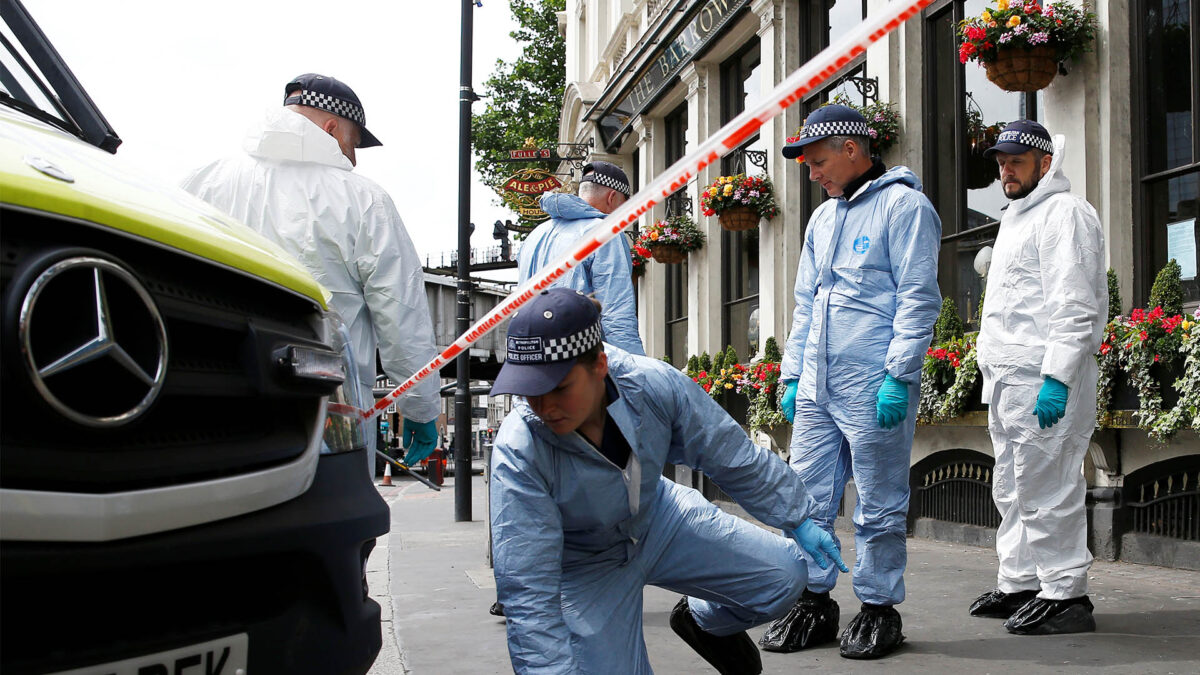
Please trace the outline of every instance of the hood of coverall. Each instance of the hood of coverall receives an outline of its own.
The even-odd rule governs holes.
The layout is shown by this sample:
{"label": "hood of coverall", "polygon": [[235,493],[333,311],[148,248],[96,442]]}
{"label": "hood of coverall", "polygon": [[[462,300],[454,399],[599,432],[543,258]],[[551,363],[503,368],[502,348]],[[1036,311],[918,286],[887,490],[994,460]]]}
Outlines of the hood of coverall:
{"label": "hood of coverall", "polygon": [[917,175],[905,166],[894,166],[886,171],[882,176],[863,185],[854,195],[839,197],[839,199],[846,199],[852,203],[868,194],[878,191],[892,184],[901,184],[918,191],[922,191],[922,185]]}
{"label": "hood of coverall", "polygon": [[1024,197],[1010,202],[1007,210],[1014,216],[1039,204],[1052,194],[1071,191],[1071,183],[1062,171],[1062,165],[1065,154],[1065,136],[1060,134],[1052,136],[1055,149],[1050,167],[1046,174],[1041,178],[1033,191]]}
{"label": "hood of coverall", "polygon": [[243,151],[254,157],[279,161],[311,162],[351,171],[355,167],[341,150],[336,139],[306,117],[284,107],[271,109],[259,122],[247,130],[242,145]]}
{"label": "hood of coverall", "polygon": [[555,220],[574,220],[603,218],[607,215],[592,206],[577,195],[565,193],[547,193],[541,197],[540,202],[541,208]]}

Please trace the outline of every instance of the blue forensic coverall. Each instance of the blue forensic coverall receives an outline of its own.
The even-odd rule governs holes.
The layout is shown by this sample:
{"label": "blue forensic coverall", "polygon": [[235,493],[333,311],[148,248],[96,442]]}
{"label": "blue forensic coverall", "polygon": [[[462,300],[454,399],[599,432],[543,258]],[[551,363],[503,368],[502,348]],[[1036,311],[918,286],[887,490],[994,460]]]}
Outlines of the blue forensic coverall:
{"label": "blue forensic coverall", "polygon": [[751,442],[741,428],[699,387],[668,364],[605,345],[609,368],[607,413],[632,449],[626,467],[618,468],[577,432],[561,436],[549,431],[520,396],[498,431],[491,459],[490,498],[494,568],[498,597],[506,613],[510,659],[516,673],[651,673],[641,626],[643,587],[650,584],[688,595],[692,615],[702,629],[716,635],[731,635],[786,613],[804,589],[807,567],[797,543],[720,510],[697,492],[662,477],[665,463],[686,465],[703,472],[764,524],[790,531],[806,519],[814,505],[799,477],[774,455]]}
{"label": "blue forensic coverall", "polygon": [[[554,286],[566,287],[594,295],[603,307],[601,318],[605,341],[635,355],[645,355],[639,333],[632,280],[632,262],[628,239],[623,235],[614,238],[555,282]],[[519,280],[522,284],[548,263],[574,249],[579,243],[584,233],[607,216],[576,195],[561,193],[547,193],[540,198],[541,208],[551,216],[550,220],[538,226],[523,243],[518,256]]]}
{"label": "blue forensic coverall", "polygon": [[[865,604],[894,605],[903,601],[910,456],[916,420],[921,370],[941,302],[937,278],[941,223],[930,201],[922,194],[919,180],[907,167],[897,166],[859,188],[853,195],[825,200],[809,221],[796,279],[793,321],[781,367],[781,380],[798,380],[790,462],[818,503],[812,519],[831,533],[845,485],[852,474],[859,494],[854,514],[856,549],[853,583],[856,595]],[[892,429],[881,429],[876,417],[876,397],[887,372],[908,385],[907,417]],[[834,565],[823,571],[810,565],[809,590],[827,592],[836,584],[838,571]]]}

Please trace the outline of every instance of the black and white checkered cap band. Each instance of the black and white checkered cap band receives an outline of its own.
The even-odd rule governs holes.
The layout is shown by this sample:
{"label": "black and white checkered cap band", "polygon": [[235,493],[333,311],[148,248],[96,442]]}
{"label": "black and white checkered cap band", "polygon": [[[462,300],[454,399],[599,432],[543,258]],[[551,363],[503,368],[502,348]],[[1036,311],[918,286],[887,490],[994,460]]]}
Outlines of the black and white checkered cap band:
{"label": "black and white checkered cap band", "polygon": [[573,359],[586,352],[601,341],[602,333],[601,323],[597,321],[587,328],[575,334],[559,338],[547,338],[544,349],[545,359],[547,363]]}
{"label": "black and white checkered cap band", "polygon": [[321,109],[351,120],[365,127],[365,115],[362,107],[347,101],[323,93],[306,90],[301,90],[301,95],[288,97],[285,101],[285,105],[297,104]]}
{"label": "black and white checkered cap band", "polygon": [[824,137],[831,136],[869,136],[869,127],[865,122],[849,121],[831,121],[805,125],[801,134],[802,138]]}
{"label": "black and white checkered cap band", "polygon": [[1032,134],[1015,130],[1002,132],[998,137],[996,144],[1007,143],[1016,143],[1040,150],[1048,154],[1053,154],[1053,144],[1051,140]]}
{"label": "black and white checkered cap band", "polygon": [[600,185],[610,188],[619,192],[626,196],[630,196],[630,186],[618,179],[594,171],[586,175],[581,178],[581,182],[594,182]]}

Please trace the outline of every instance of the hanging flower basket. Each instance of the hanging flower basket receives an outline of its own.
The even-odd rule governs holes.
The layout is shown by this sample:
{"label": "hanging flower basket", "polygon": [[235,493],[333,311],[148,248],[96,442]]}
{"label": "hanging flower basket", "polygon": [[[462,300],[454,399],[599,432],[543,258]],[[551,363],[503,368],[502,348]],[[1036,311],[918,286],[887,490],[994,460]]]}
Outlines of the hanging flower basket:
{"label": "hanging flower basket", "polygon": [[774,189],[769,176],[747,176],[742,173],[732,176],[720,176],[701,193],[700,205],[702,213],[707,216],[716,215],[722,228],[731,231],[743,231],[757,228],[760,218],[771,219],[777,214],[777,208],[774,198]]}
{"label": "hanging flower basket", "polygon": [[987,188],[999,178],[998,163],[994,159],[986,158],[980,153],[972,151],[967,155],[965,180],[967,189],[972,190]]}
{"label": "hanging flower basket", "polygon": [[674,264],[685,262],[688,252],[701,248],[705,242],[705,238],[690,218],[685,215],[681,215],[657,221],[642,231],[634,245],[634,253],[650,257],[659,263]]}
{"label": "hanging flower basket", "polygon": [[1013,47],[998,49],[996,59],[985,64],[987,78],[1002,89],[1012,92],[1026,92],[1037,91],[1048,86],[1054,78],[1058,68],[1054,49],[1045,45],[1031,48]]}
{"label": "hanging flower basket", "polygon": [[1036,0],[996,0],[995,6],[987,8],[977,17],[969,17],[959,22],[959,62],[975,61],[984,66],[989,80],[1004,90],[1018,92],[1036,91],[1049,85],[1062,63],[1078,58],[1082,54],[1092,50],[1096,32],[1096,15],[1087,9],[1062,1],[1043,6]]}
{"label": "hanging flower basket", "polygon": [[729,207],[718,215],[719,224],[726,230],[733,231],[739,231],[750,230],[758,227],[760,218],[758,212],[754,209],[748,206]]}
{"label": "hanging flower basket", "polygon": [[655,261],[666,264],[676,264],[685,262],[687,255],[680,246],[672,244],[661,244],[651,248],[651,255]]}

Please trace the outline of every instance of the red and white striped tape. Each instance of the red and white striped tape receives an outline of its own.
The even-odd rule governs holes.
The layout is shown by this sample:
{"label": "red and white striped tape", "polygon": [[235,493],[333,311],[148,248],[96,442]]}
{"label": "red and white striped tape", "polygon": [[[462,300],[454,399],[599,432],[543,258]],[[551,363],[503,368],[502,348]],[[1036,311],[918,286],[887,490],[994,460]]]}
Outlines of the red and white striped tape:
{"label": "red and white striped tape", "polygon": [[362,414],[367,419],[380,413],[421,380],[437,371],[506,319],[537,293],[548,287],[664,199],[687,184],[704,169],[738,146],[772,118],[819,86],[873,44],[917,14],[934,0],[909,0],[887,4],[790,75],[758,104],[737,116],[690,153],[671,166],[606,218],[582,236],[576,249],[548,264],[513,292],[436,357]]}

